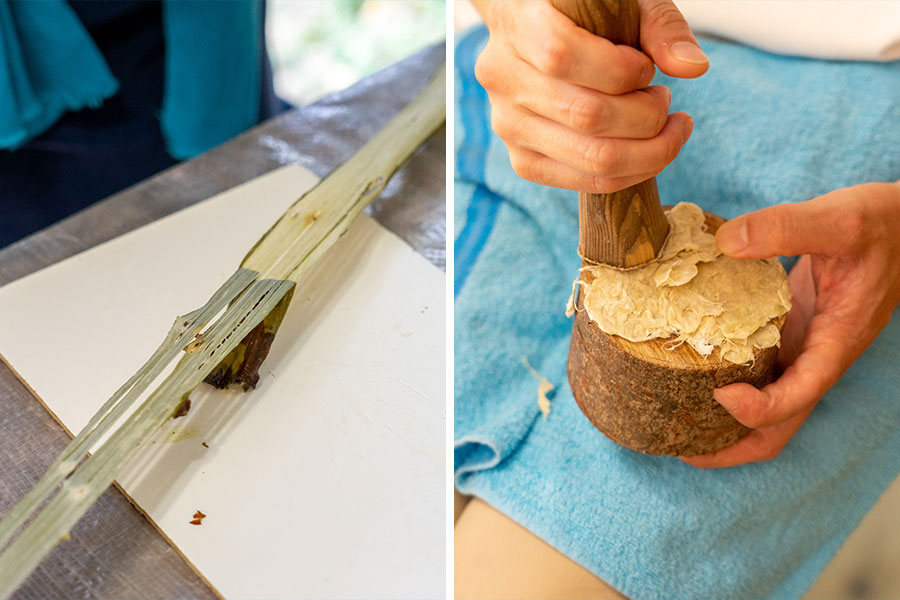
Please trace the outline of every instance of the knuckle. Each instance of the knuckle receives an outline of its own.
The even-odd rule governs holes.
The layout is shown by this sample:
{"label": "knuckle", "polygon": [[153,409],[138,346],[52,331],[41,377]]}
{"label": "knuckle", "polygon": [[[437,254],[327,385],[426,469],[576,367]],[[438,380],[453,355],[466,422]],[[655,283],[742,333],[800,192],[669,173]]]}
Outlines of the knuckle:
{"label": "knuckle", "polygon": [[637,88],[637,83],[640,77],[640,71],[639,73],[616,61],[612,61],[607,65],[606,82],[605,91],[611,94],[618,95],[627,93],[633,91]]}
{"label": "knuckle", "polygon": [[857,244],[867,237],[867,232],[871,231],[873,228],[868,221],[867,214],[861,207],[854,203],[847,203],[841,214],[841,221],[846,240],[851,246]]}
{"label": "knuckle", "polygon": [[647,13],[647,25],[657,28],[664,28],[681,27],[685,22],[683,16],[675,5],[670,2],[655,2],[649,9]]}
{"label": "knuckle", "polygon": [[558,78],[565,78],[570,74],[573,64],[573,57],[567,42],[563,39],[554,35],[549,35],[545,39],[542,45],[538,60],[535,66],[538,70],[551,77]]}
{"label": "knuckle", "polygon": [[608,115],[608,111],[602,102],[596,98],[586,94],[576,94],[569,102],[566,109],[569,125],[573,129],[584,134],[597,133],[605,129],[605,125]]}
{"label": "knuckle", "polygon": [[778,403],[771,393],[763,392],[752,401],[745,402],[740,405],[739,420],[744,424],[752,429],[756,429],[769,426],[774,424],[779,420],[778,415]]}
{"label": "knuckle", "polygon": [[491,126],[497,136],[504,140],[508,140],[514,137],[515,133],[515,128],[510,118],[508,118],[503,110],[499,109],[495,109],[491,111]]}
{"label": "knuckle", "polygon": [[590,173],[604,177],[610,177],[615,176],[619,163],[619,158],[613,147],[609,143],[603,139],[594,138],[589,141],[587,152],[584,153],[586,170]]}
{"label": "knuckle", "polygon": [[784,446],[780,444],[774,443],[770,441],[765,445],[762,453],[761,454],[761,460],[766,461],[772,460],[776,458],[782,451]]}
{"label": "knuckle", "polygon": [[492,57],[492,53],[486,48],[478,57],[475,64],[474,73],[477,81],[487,90],[491,90],[497,85],[497,78],[495,66],[495,62]]}
{"label": "knuckle", "polygon": [[748,239],[753,243],[763,242],[768,246],[781,248],[791,241],[793,229],[794,212],[790,204],[779,204],[755,213],[748,215],[747,223]]}
{"label": "knuckle", "polygon": [[766,425],[767,416],[759,403],[746,403],[742,408],[735,416],[744,425],[752,429],[757,429]]}
{"label": "knuckle", "polygon": [[660,134],[667,124],[669,115],[667,111],[668,107],[664,106],[660,102],[654,109],[654,113],[653,117],[656,120],[653,122],[652,135],[654,137]]}
{"label": "knuckle", "polygon": [[528,180],[535,181],[537,176],[535,161],[523,153],[510,148],[509,156],[511,165],[514,172],[519,176]]}
{"label": "knuckle", "polygon": [[664,136],[664,160],[666,165],[672,162],[679,154],[683,144],[680,136],[676,134],[672,135]]}

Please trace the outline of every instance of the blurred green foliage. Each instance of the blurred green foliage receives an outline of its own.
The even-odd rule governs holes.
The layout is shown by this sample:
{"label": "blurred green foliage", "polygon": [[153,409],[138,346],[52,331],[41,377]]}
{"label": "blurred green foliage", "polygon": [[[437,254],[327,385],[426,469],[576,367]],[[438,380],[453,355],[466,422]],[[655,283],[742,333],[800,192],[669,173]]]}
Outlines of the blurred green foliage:
{"label": "blurred green foliage", "polygon": [[445,4],[443,0],[268,0],[267,29],[268,44],[275,74],[277,92],[295,105],[305,104],[330,92],[346,87],[361,78],[445,37]]}

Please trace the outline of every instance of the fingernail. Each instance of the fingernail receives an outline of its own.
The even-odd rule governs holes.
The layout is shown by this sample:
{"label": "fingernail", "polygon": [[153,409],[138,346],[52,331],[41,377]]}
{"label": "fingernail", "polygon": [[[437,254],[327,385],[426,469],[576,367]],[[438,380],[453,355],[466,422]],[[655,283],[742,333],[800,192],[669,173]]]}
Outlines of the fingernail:
{"label": "fingernail", "polygon": [[716,241],[719,248],[724,254],[733,254],[741,252],[748,246],[748,229],[746,219],[737,219],[724,223],[716,233]]}
{"label": "fingernail", "polygon": [[669,48],[673,57],[680,61],[695,64],[706,64],[710,61],[703,51],[696,45],[690,42],[684,41],[674,42]]}
{"label": "fingernail", "polygon": [[661,86],[666,96],[666,100],[668,105],[671,105],[671,101],[672,97],[671,89],[666,86]]}
{"label": "fingernail", "polygon": [[713,396],[716,401],[724,407],[727,411],[731,412],[736,406],[736,402],[732,395],[728,393],[721,389],[714,389],[713,392]]}
{"label": "fingernail", "polygon": [[684,144],[690,138],[694,125],[693,121],[689,116],[683,124],[682,141]]}

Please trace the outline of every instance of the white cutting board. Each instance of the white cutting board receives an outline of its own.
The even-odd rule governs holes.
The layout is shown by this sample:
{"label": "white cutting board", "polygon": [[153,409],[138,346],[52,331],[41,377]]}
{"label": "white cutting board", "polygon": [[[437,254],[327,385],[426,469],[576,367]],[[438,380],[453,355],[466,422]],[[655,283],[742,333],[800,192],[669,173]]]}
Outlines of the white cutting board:
{"label": "white cutting board", "polygon": [[[445,438],[445,274],[368,216],[362,216],[299,286],[261,373],[259,388],[249,393],[217,391],[203,384],[194,393],[190,415],[170,422],[117,480],[127,493],[219,593],[227,598],[438,598],[445,594],[444,442]],[[237,266],[249,248],[317,178],[300,166],[288,166],[0,288],[0,353],[70,431],[77,432],[112,393],[143,363],[164,337],[176,316],[200,306]],[[198,509],[207,515],[200,526],[188,524]]]}

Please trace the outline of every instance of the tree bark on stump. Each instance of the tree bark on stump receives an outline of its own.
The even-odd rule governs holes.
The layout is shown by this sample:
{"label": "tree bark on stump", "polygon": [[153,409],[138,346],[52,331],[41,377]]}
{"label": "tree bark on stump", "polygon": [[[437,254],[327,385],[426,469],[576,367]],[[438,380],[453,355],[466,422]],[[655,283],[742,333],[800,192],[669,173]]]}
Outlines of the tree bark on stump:
{"label": "tree bark on stump", "polygon": [[[746,382],[760,388],[774,379],[778,347],[756,350],[754,360],[748,365],[737,365],[720,359],[716,350],[705,359],[686,343],[670,349],[671,341],[658,339],[641,342],[632,342],[618,336],[605,334],[583,309],[575,316],[570,346],[567,371],[571,389],[580,409],[599,430],[612,440],[633,450],[650,454],[688,456],[710,453],[732,445],[750,432],[713,399],[713,389],[735,382]],[[724,220],[706,212],[707,228],[713,233]],[[785,320],[783,316],[773,321],[781,331]]]}

